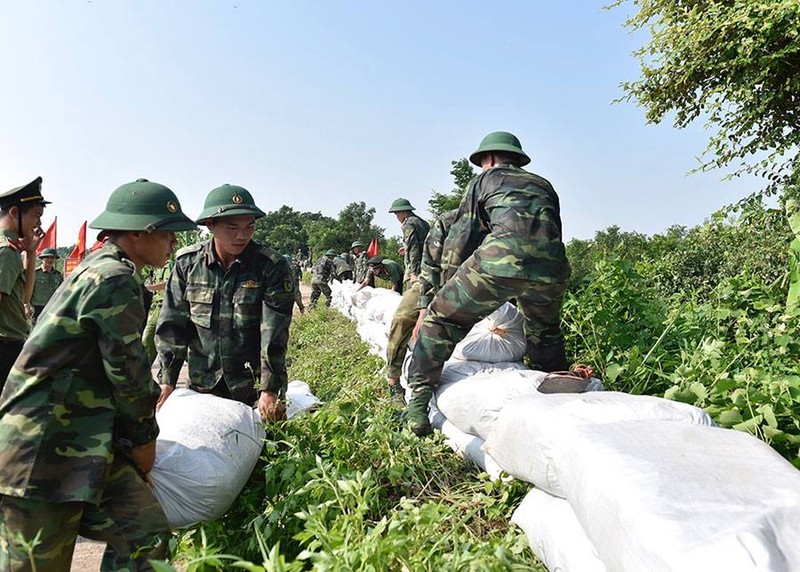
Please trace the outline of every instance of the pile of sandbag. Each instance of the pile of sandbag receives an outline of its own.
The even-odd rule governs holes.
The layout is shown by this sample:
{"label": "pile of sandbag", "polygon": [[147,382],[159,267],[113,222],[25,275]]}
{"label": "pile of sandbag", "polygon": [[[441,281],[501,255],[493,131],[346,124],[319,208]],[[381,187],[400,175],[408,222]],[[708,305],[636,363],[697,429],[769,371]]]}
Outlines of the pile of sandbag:
{"label": "pile of sandbag", "polygon": [[[768,446],[749,434],[718,428],[702,409],[660,398],[602,391],[602,384],[593,378],[588,392],[581,394],[542,394],[535,389],[545,376],[518,363],[526,351],[521,314],[509,303],[475,327],[461,343],[445,366],[430,410],[431,424],[442,431],[456,452],[483,467],[493,478],[505,473],[535,485],[511,519],[526,532],[533,552],[553,571],[706,571],[710,570],[781,571],[800,570],[800,473]],[[341,309],[358,322],[359,333],[371,318],[364,310]],[[387,307],[382,317],[386,333],[391,319]],[[402,381],[407,377],[408,357]]]}
{"label": "pile of sandbag", "polygon": [[[176,529],[215,519],[224,514],[234,501],[248,480],[262,452],[265,433],[258,411],[239,402],[181,388],[174,391],[156,415],[160,430],[156,443],[156,461],[150,474],[154,493],[163,508],[171,528]],[[287,388],[287,418],[318,406],[319,401],[311,392],[307,384],[293,380]]]}

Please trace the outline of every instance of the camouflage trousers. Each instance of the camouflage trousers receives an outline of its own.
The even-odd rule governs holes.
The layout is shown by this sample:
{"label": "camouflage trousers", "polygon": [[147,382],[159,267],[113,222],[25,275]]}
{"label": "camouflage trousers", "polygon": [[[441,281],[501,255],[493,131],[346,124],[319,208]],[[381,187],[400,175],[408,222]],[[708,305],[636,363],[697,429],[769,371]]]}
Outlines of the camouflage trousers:
{"label": "camouflage trousers", "polygon": [[387,378],[400,378],[402,371],[402,367],[413,330],[420,312],[418,305],[420,294],[419,282],[415,282],[403,293],[401,301],[394,314],[390,328],[387,347],[387,361],[388,365]]}
{"label": "camouflage trousers", "polygon": [[326,298],[325,306],[330,306],[332,293],[330,287],[327,283],[317,282],[312,282],[312,292],[310,296],[310,300],[309,307],[313,308],[316,304],[321,294],[324,294]]}
{"label": "camouflage trousers", "polygon": [[523,312],[525,333],[529,352],[551,347],[563,349],[564,338],[560,328],[560,313],[565,287],[563,283],[552,284],[522,279],[500,277],[482,273],[475,266],[473,257],[461,265],[453,277],[438,292],[431,303],[418,335],[413,351],[409,371],[409,385],[415,392],[426,389],[433,390],[438,386],[444,362],[451,356],[455,347],[476,323],[493,312],[509,299],[515,298]]}
{"label": "camouflage trousers", "polygon": [[294,296],[294,300],[298,307],[302,314],[305,310],[303,302],[302,295],[299,285],[296,285],[295,290]]}
{"label": "camouflage trousers", "polygon": [[69,571],[77,535],[107,543],[101,566],[104,571],[141,571],[152,570],[149,559],[166,559],[170,529],[162,509],[147,484],[128,460],[121,458],[115,461],[105,482],[100,503],[96,505],[84,502],[50,502],[0,495],[0,571]]}

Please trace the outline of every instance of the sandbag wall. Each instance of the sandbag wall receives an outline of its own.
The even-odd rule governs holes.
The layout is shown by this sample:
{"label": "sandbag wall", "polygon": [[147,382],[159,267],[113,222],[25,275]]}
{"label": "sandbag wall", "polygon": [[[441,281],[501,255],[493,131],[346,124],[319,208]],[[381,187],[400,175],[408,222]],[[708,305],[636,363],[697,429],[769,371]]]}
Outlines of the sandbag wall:
{"label": "sandbag wall", "polygon": [[[749,434],[718,428],[702,409],[660,398],[602,391],[574,394],[544,395],[535,390],[545,374],[527,369],[519,362],[523,354],[510,357],[503,352],[515,346],[525,352],[521,316],[508,306],[474,328],[453,355],[466,359],[447,361],[431,410],[431,423],[446,435],[452,447],[496,477],[501,471],[535,485],[511,519],[527,533],[532,550],[552,570],[572,571],[785,571],[800,570],[800,472],[765,444]],[[378,355],[385,357],[386,337],[400,296],[387,290],[366,288],[355,294],[353,285],[334,284],[334,306],[356,321],[359,333]],[[591,389],[599,390],[603,387],[596,381]]]}

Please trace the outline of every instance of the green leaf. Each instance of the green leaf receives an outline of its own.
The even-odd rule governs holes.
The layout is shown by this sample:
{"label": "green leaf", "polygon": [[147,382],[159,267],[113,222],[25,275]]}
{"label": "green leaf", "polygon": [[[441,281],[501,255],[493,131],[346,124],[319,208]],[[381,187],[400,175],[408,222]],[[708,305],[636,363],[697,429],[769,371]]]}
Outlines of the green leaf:
{"label": "green leaf", "polygon": [[741,414],[737,411],[733,410],[727,410],[719,414],[718,419],[718,423],[724,426],[729,427],[742,422],[742,418]]}
{"label": "green leaf", "polygon": [[606,368],[605,377],[607,381],[612,382],[616,380],[624,368],[617,363],[611,363]]}

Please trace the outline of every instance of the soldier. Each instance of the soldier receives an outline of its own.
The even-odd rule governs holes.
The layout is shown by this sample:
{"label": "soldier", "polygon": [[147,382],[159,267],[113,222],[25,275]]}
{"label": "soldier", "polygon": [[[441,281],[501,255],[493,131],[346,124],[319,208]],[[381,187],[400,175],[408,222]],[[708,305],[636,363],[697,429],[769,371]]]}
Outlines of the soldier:
{"label": "soldier", "polygon": [[256,402],[262,419],[271,422],[285,418],[284,398],[288,381],[285,362],[294,298],[294,281],[289,264],[281,254],[252,240],[256,220],[266,215],[255,204],[251,194],[240,186],[225,184],[209,192],[197,223],[206,225],[212,235],[211,239],[183,248],[178,252],[164,292],[164,299],[156,331],[156,344],[160,365],[159,377],[162,391],[158,407],[166,400],[175,388],[183,363],[188,360],[190,387],[194,390],[236,400],[251,405]]}
{"label": "soldier", "polygon": [[[34,259],[36,250],[45,233],[41,230],[41,218],[45,205],[50,203],[44,200],[41,193],[42,178],[38,177],[31,182],[0,195],[0,390],[3,386],[13,364],[20,352],[30,329],[25,307],[30,302],[35,282],[35,264]],[[26,257],[23,265],[22,252]]]}
{"label": "soldier", "polygon": [[[570,269],[562,240],[559,200],[550,183],[537,175],[526,172],[520,168],[530,162],[516,137],[506,131],[488,134],[469,159],[484,171],[471,181],[443,247],[442,286],[433,299],[422,322],[412,356],[409,373],[412,396],[407,409],[407,418],[414,433],[420,436],[431,432],[427,409],[430,398],[439,382],[443,364],[451,355],[455,346],[477,322],[511,298],[517,298],[524,315],[529,361],[533,367],[547,372],[567,369],[563,337],[560,327],[560,308]],[[488,229],[489,235],[482,241],[482,227]]]}
{"label": "soldier", "polygon": [[369,257],[365,251],[363,243],[359,241],[354,241],[351,246],[351,251],[353,254],[354,279],[356,283],[360,283],[367,277],[368,269],[367,261]]}
{"label": "soldier", "polygon": [[334,266],[334,278],[341,282],[345,280],[353,280],[353,270],[351,265],[347,261],[347,253],[343,253],[340,255],[335,256],[333,260]]}
{"label": "soldier", "polygon": [[35,270],[35,284],[30,303],[33,308],[33,321],[36,321],[47,303],[63,281],[63,275],[55,267],[55,262],[59,257],[55,248],[48,248],[43,250],[38,257],[41,261],[41,266]]}
{"label": "soldier", "polygon": [[387,347],[387,381],[391,394],[399,396],[403,394],[399,381],[402,370],[402,364],[408,348],[408,343],[415,325],[418,314],[417,306],[420,293],[418,278],[420,271],[423,247],[430,228],[429,224],[413,213],[413,207],[407,199],[399,198],[392,203],[389,212],[394,213],[402,228],[405,265],[403,298],[394,314],[390,328]]}
{"label": "soldier", "polygon": [[139,269],[144,265],[162,266],[176,245],[175,232],[196,227],[182,212],[175,194],[165,186],[142,179],[119,187],[110,196],[105,211],[90,224],[108,235],[106,245],[83,261],[52,298],[15,363],[0,400],[0,530],[0,570],[69,570],[77,535],[107,543],[101,570],[151,570],[149,559],[165,559],[170,526],[146,479],[154,463],[156,435],[155,404],[160,391],[154,382],[140,337],[146,316],[143,303],[143,282]]}
{"label": "soldier", "polygon": [[326,300],[325,305],[330,307],[332,293],[328,284],[332,279],[335,273],[335,268],[333,260],[337,253],[332,249],[328,249],[318,261],[314,267],[312,281],[312,291],[309,304],[310,308],[314,308],[321,294],[325,294]]}
{"label": "soldier", "polygon": [[392,283],[392,289],[396,292],[402,294],[403,286],[403,269],[398,263],[390,259],[379,255],[369,259],[367,264],[369,269],[368,275],[356,290],[356,292],[367,286],[374,287],[376,276],[387,280]]}
{"label": "soldier", "polygon": [[302,298],[302,293],[300,287],[302,276],[302,269],[298,260],[289,255],[284,255],[291,267],[294,287],[294,301],[297,305],[302,315],[305,310]]}

